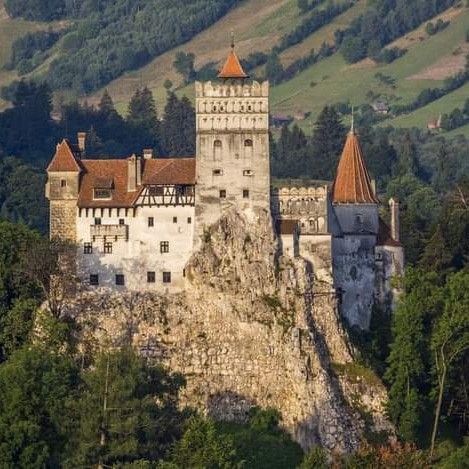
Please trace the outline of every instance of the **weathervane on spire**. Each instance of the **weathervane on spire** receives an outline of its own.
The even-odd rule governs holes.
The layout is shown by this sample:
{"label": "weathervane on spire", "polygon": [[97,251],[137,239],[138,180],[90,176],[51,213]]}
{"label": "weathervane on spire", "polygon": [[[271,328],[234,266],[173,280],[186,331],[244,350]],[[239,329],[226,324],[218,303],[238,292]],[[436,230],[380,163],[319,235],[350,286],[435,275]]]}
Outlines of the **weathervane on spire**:
{"label": "weathervane on spire", "polygon": [[231,48],[234,49],[235,47],[235,39],[234,32],[235,31],[231,30]]}

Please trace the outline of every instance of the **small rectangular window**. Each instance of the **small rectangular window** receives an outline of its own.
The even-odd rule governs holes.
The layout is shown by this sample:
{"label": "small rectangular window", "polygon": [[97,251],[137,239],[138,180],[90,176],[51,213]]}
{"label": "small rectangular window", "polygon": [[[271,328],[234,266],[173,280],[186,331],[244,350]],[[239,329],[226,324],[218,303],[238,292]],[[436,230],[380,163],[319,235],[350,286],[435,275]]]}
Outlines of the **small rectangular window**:
{"label": "small rectangular window", "polygon": [[160,252],[163,253],[169,253],[169,241],[164,241],[160,242]]}
{"label": "small rectangular window", "polygon": [[177,217],[173,217],[173,223],[177,223]]}
{"label": "small rectangular window", "polygon": [[111,199],[111,191],[108,189],[94,189],[94,199]]}
{"label": "small rectangular window", "polygon": [[219,194],[220,198],[226,198],[226,190],[223,189],[219,191]]}
{"label": "small rectangular window", "polygon": [[192,218],[190,217],[187,218],[187,223],[190,224],[192,223]]}
{"label": "small rectangular window", "polygon": [[61,182],[61,187],[63,188],[67,186],[67,181],[64,179],[62,179]]}
{"label": "small rectangular window", "polygon": [[97,274],[90,274],[90,275],[89,279],[90,285],[95,286],[99,285],[99,275]]}
{"label": "small rectangular window", "polygon": [[104,253],[106,254],[110,254],[112,253],[112,249],[113,247],[112,242],[105,242],[104,245]]}
{"label": "small rectangular window", "polygon": [[95,218],[94,220],[94,224],[97,225],[101,225],[101,218]]}
{"label": "small rectangular window", "polygon": [[223,174],[223,170],[221,169],[214,169],[213,171],[213,175],[216,176],[221,176]]}
{"label": "small rectangular window", "polygon": [[148,227],[153,227],[154,225],[154,218],[152,217],[148,217]]}
{"label": "small rectangular window", "polygon": [[121,218],[120,220],[119,218],[119,225],[124,225],[125,224],[125,220]]}
{"label": "small rectangular window", "polygon": [[245,169],[244,171],[243,169],[243,176],[251,176],[253,175],[253,171],[249,169]]}
{"label": "small rectangular window", "polygon": [[92,243],[87,242],[85,243],[84,244],[84,254],[92,254],[93,250],[93,248]]}
{"label": "small rectangular window", "polygon": [[154,271],[151,271],[147,272],[147,283],[155,283],[156,277],[155,278],[155,273]]}
{"label": "small rectangular window", "polygon": [[115,279],[115,281],[116,285],[120,286],[124,286],[125,284],[125,278],[123,274],[116,274]]}
{"label": "small rectangular window", "polygon": [[163,272],[163,283],[171,283],[171,272]]}
{"label": "small rectangular window", "polygon": [[243,192],[243,198],[247,199],[248,197],[249,199],[249,191],[248,189],[244,189]]}

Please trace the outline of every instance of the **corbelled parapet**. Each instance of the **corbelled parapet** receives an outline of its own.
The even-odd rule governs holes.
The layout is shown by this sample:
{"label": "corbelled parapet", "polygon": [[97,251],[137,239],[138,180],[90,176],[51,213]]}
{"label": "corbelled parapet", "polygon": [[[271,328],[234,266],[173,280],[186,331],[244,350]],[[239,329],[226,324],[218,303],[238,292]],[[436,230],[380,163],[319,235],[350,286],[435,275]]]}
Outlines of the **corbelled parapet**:
{"label": "corbelled parapet", "polygon": [[382,416],[383,388],[377,384],[370,393],[366,386],[344,381],[343,373],[336,374],[337,363],[346,368],[352,361],[352,352],[336,310],[334,291],[330,283],[315,280],[306,261],[300,258],[295,259],[280,257],[269,214],[264,211],[255,211],[250,218],[232,209],[206,231],[199,251],[194,254],[186,267],[187,288],[185,292],[177,295],[130,294],[80,298],[71,311],[82,325],[82,347],[86,349],[132,343],[142,354],[186,375],[187,385],[182,394],[182,403],[196,407],[218,419],[244,420],[252,406],[273,407],[281,412],[284,426],[305,449],[317,444],[333,451],[348,452],[357,447],[365,426],[363,419],[353,405],[360,403],[379,421]]}
{"label": "corbelled parapet", "polygon": [[236,83],[218,83],[220,82],[213,83],[209,81],[207,82],[196,82],[195,84],[196,98],[204,97],[215,98],[240,97],[268,97],[269,93],[269,82],[265,81],[261,83],[254,81],[250,83],[234,82]]}

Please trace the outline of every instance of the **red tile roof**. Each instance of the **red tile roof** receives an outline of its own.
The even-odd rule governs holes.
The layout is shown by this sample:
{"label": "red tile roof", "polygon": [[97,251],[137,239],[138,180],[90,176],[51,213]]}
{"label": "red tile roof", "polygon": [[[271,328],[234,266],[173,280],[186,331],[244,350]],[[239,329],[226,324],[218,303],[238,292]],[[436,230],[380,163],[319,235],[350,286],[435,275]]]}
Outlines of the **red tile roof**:
{"label": "red tile roof", "polygon": [[242,66],[234,50],[233,46],[225,63],[220,71],[218,75],[219,78],[228,79],[233,78],[237,78],[241,79],[248,78],[248,75],[244,71]]}
{"label": "red tile roof", "polygon": [[[78,200],[78,206],[82,208],[115,207],[119,208],[133,207],[144,185],[149,184],[175,184],[190,185],[195,184],[195,158],[177,158],[173,159],[162,159],[142,160],[143,170],[142,185],[136,187],[136,191],[128,192],[128,159],[81,160],[83,172]],[[94,188],[109,188],[112,184],[112,200],[93,200]]]}
{"label": "red tile roof", "polygon": [[[87,160],[85,159],[81,161],[84,170],[81,181],[78,202],[78,207],[118,207],[132,207],[135,199],[139,191],[131,192],[127,192],[128,184],[128,163],[127,159],[111,160]],[[105,180],[113,179],[114,187],[112,190],[112,200],[93,200],[94,190],[97,180]]]}
{"label": "red tile roof", "polygon": [[164,159],[161,158],[157,159],[145,160],[144,165],[143,184],[175,184],[190,185],[195,184],[195,158],[182,158]]}
{"label": "red tile roof", "polygon": [[378,204],[379,202],[374,193],[369,175],[364,160],[360,143],[354,131],[350,131],[347,137],[343,151],[338,167],[336,176],[332,190],[332,197],[333,203],[372,204]]}
{"label": "red tile roof", "polygon": [[379,217],[379,226],[377,240],[377,245],[382,246],[388,246],[401,247],[402,245],[401,243],[393,239],[391,235],[391,231],[388,225]]}
{"label": "red tile roof", "polygon": [[55,154],[53,158],[47,168],[47,172],[80,172],[81,168],[73,149],[73,147],[68,140],[64,139],[62,142],[57,145]]}

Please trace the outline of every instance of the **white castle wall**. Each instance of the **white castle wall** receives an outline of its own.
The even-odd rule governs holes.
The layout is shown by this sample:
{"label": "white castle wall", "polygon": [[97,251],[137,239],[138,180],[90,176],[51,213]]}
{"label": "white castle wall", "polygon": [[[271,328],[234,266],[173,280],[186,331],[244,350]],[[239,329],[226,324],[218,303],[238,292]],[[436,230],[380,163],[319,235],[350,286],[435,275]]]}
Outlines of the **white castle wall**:
{"label": "white castle wall", "polygon": [[[196,153],[196,228],[198,237],[209,226],[218,220],[222,213],[233,206],[242,211],[257,209],[270,210],[269,118],[269,82],[246,84],[217,84],[196,82],[196,126],[197,130]],[[226,197],[220,197],[220,191],[225,191]]]}
{"label": "white castle wall", "polygon": [[[177,206],[175,207],[139,207],[135,209],[135,217],[132,209],[128,209],[128,216],[125,216],[125,209],[120,209],[120,216],[117,215],[117,209],[112,209],[109,217],[109,209],[103,209],[103,216],[100,209],[88,209],[88,217],[85,209],[81,209],[81,216],[77,216],[78,268],[78,273],[84,285],[89,285],[89,274],[99,274],[100,289],[150,291],[181,290],[184,286],[184,268],[192,252],[195,210],[190,206]],[[119,219],[124,219],[128,230],[128,240],[120,239],[116,241],[110,238],[113,243],[112,254],[104,254],[104,240],[98,237],[93,244],[93,254],[84,254],[84,242],[92,242],[91,229],[95,217],[101,217],[101,225],[119,225]],[[125,274],[125,286],[115,286],[115,274]],[[160,253],[160,241],[169,241],[169,253]],[[164,271],[171,272],[171,284],[163,283],[163,275]],[[147,283],[147,275],[149,271],[155,272],[155,283]],[[154,227],[148,227],[148,217],[154,217]],[[173,223],[173,217],[177,217],[177,222]]]}

